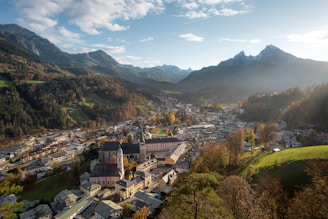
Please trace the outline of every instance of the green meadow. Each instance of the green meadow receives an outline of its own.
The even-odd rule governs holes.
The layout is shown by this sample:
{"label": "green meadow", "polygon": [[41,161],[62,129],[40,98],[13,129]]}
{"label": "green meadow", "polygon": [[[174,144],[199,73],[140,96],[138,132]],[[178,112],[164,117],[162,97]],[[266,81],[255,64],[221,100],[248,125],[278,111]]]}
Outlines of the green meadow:
{"label": "green meadow", "polygon": [[310,178],[308,177],[305,171],[307,167],[307,161],[315,159],[328,159],[328,145],[323,145],[319,146],[313,146],[303,147],[297,148],[285,149],[281,151],[265,155],[259,158],[253,165],[256,170],[254,177],[253,177],[255,181],[267,175],[274,177],[280,178],[282,184],[284,189],[288,192],[290,196],[293,196],[295,190],[300,189],[302,185],[304,185],[310,182]]}
{"label": "green meadow", "polygon": [[257,169],[283,165],[287,163],[291,163],[291,162],[304,160],[319,159],[328,159],[328,145],[323,145],[319,146],[312,146],[296,148],[284,149],[279,152],[272,153],[262,157],[256,161],[253,165]]}
{"label": "green meadow", "polygon": [[0,88],[3,87],[7,87],[11,85],[11,82],[5,80],[1,80],[1,77],[0,80]]}

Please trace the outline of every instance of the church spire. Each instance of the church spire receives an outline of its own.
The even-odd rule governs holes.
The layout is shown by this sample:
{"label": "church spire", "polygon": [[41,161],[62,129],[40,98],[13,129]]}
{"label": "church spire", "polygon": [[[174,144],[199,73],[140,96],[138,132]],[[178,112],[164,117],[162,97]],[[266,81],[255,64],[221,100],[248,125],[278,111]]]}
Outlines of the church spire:
{"label": "church spire", "polygon": [[117,151],[117,167],[120,174],[120,179],[123,179],[124,177],[125,172],[124,171],[123,153],[123,151],[121,147],[121,143],[119,143],[119,147]]}

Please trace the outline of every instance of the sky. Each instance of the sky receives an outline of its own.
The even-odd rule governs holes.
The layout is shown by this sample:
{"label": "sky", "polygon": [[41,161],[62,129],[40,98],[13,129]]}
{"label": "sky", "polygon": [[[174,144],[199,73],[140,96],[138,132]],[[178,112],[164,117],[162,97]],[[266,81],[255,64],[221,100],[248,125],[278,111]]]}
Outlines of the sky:
{"label": "sky", "polygon": [[182,69],[190,68],[196,70],[209,66],[217,65],[222,61],[230,59],[243,50],[246,55],[255,56],[268,45],[275,45],[284,51],[301,58],[307,58],[322,61],[328,61],[328,0],[179,0],[0,0],[0,24],[14,23],[30,30],[52,42],[63,51],[73,54],[102,50],[122,64],[129,64],[140,67],[150,67],[162,65],[174,65]]}

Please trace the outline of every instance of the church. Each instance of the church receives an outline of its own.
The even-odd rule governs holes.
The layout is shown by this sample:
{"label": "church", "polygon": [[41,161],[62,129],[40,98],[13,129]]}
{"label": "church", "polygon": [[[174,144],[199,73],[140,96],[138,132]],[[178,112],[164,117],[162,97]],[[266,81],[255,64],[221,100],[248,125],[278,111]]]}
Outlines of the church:
{"label": "church", "polygon": [[[120,185],[115,182],[124,180],[124,165],[123,161],[125,156],[129,161],[134,161],[138,163],[142,163],[146,161],[151,159],[151,157],[165,158],[167,156],[173,153],[183,142],[176,138],[169,138],[147,139],[142,138],[140,142],[134,143],[122,143],[122,144],[118,141],[110,142],[106,142],[99,150],[99,155],[97,163],[92,167],[90,177],[90,182],[99,184],[103,187],[116,188]],[[140,174],[140,178],[148,182],[141,187],[147,187],[149,184],[149,178],[147,174]],[[128,188],[124,188],[124,189],[129,190]],[[137,184],[141,186],[141,183]],[[123,189],[121,186],[120,190]]]}
{"label": "church", "polygon": [[91,169],[91,173],[89,179],[90,183],[94,183],[99,184],[103,187],[115,187],[115,183],[120,180],[124,179],[124,175],[125,173],[124,168],[123,155],[123,151],[120,145],[119,146],[115,155],[116,155],[116,164],[109,163],[109,160],[104,160],[107,162],[103,162],[99,159],[100,163],[98,163]]}
{"label": "church", "polygon": [[173,152],[183,141],[179,140],[180,139],[169,137],[171,138],[164,138],[146,139],[142,138],[141,140],[136,143],[125,143],[119,144],[121,143],[117,141],[113,142],[107,142],[103,145],[99,151],[99,162],[106,163],[110,162],[113,157],[118,149],[120,144],[124,152],[124,156],[126,156],[129,160],[133,160],[138,163],[141,163],[151,159],[151,157],[165,158],[169,154]]}

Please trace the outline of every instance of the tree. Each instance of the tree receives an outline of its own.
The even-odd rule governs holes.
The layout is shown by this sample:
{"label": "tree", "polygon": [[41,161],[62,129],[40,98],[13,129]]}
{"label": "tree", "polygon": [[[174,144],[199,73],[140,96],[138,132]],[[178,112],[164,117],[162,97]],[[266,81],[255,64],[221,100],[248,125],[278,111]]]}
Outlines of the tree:
{"label": "tree", "polygon": [[300,191],[296,193],[294,198],[292,199],[288,208],[287,215],[288,218],[326,218],[328,214],[328,175],[327,171],[328,165],[328,160],[313,160],[308,162],[308,167],[306,170],[307,174],[312,177],[312,183],[306,186]]}
{"label": "tree", "polygon": [[270,176],[265,176],[260,179],[259,185],[258,183],[257,188],[257,195],[255,204],[254,209],[257,210],[252,211],[252,218],[284,218],[286,214],[288,203],[288,197],[287,193],[283,190],[281,182],[279,178],[274,178]]}
{"label": "tree", "polygon": [[254,129],[252,128],[247,128],[245,132],[245,137],[247,141],[251,146],[251,153],[253,153],[253,149],[255,145],[255,142],[256,136],[254,132]]}
{"label": "tree", "polygon": [[134,168],[136,167],[137,163],[135,162],[129,162],[128,158],[126,157],[123,158],[123,163],[126,177],[127,175],[128,177],[130,173],[133,169]]}
{"label": "tree", "polygon": [[[3,219],[11,219],[16,217],[16,213],[23,205],[23,203],[14,201],[15,202],[8,202],[0,204],[0,218]],[[6,196],[10,194],[16,194],[22,191],[23,189],[23,187],[15,184],[13,184],[6,180],[3,180],[0,184],[0,196]]]}
{"label": "tree", "polygon": [[31,174],[27,174],[25,175],[24,184],[25,189],[33,189],[36,183],[37,179],[37,175],[34,173],[29,173]]}
{"label": "tree", "polygon": [[259,139],[260,143],[264,144],[265,147],[268,148],[270,143],[270,142],[274,142],[276,139],[275,129],[275,125],[274,123],[270,123],[264,124],[266,123],[261,123],[258,128],[259,133]]}
{"label": "tree", "polygon": [[226,171],[226,168],[229,162],[229,152],[226,146],[224,145],[220,145],[210,146],[206,145],[202,151],[200,156],[194,161],[192,163],[191,167],[191,171],[199,173],[209,172],[214,171],[224,175]]}
{"label": "tree", "polygon": [[171,125],[175,123],[176,117],[174,112],[170,112],[169,115],[169,122]]}
{"label": "tree", "polygon": [[128,203],[124,203],[122,213],[124,217],[131,217],[131,208],[132,208],[131,204]]}
{"label": "tree", "polygon": [[142,208],[138,210],[132,215],[132,219],[147,219],[148,216],[151,215],[151,212],[147,206],[143,206]]}
{"label": "tree", "polygon": [[238,176],[231,175],[226,178],[221,182],[219,187],[218,192],[220,196],[223,200],[226,207],[228,209],[232,212],[232,215],[236,218],[248,218],[251,212],[252,206],[252,204],[254,200],[254,191],[253,191],[248,183],[244,181]]}
{"label": "tree", "polygon": [[239,163],[241,153],[244,151],[244,133],[243,129],[239,128],[234,132],[229,134],[228,136],[225,144],[227,148],[229,151],[229,165],[234,166],[238,165]]}
{"label": "tree", "polygon": [[224,207],[221,199],[216,192],[217,189],[222,178],[218,173],[214,172],[210,172],[208,173],[193,173],[186,175],[178,182],[176,187],[174,191],[167,197],[164,208],[159,216],[160,219],[168,218],[177,219],[187,219],[192,218],[196,219],[201,218],[231,218],[231,216]]}
{"label": "tree", "polygon": [[314,182],[310,185],[305,187],[302,191],[296,193],[294,198],[292,199],[290,204],[288,208],[287,215],[288,218],[302,219],[309,218],[327,218],[328,212],[328,205],[327,207],[328,199],[328,186],[326,182],[322,181],[317,181],[319,182]]}

